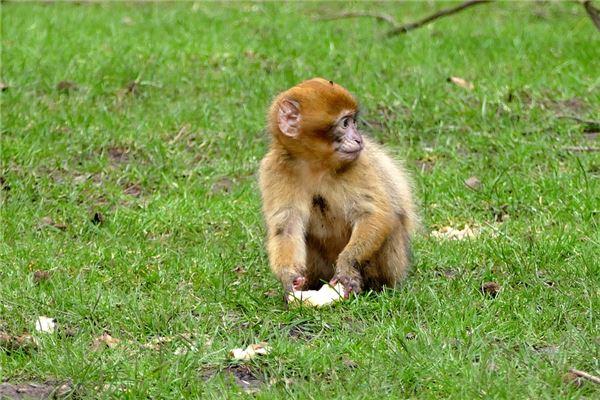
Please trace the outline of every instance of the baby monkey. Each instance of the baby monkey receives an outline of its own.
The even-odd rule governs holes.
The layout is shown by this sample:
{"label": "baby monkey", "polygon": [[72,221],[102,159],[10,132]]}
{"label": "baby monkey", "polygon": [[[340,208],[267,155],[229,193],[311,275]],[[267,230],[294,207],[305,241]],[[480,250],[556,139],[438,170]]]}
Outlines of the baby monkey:
{"label": "baby monkey", "polygon": [[303,82],[278,95],[268,111],[268,129],[272,137],[269,151],[260,164],[259,181],[263,204],[263,211],[268,231],[267,249],[271,268],[286,291],[316,289],[325,281],[335,284],[341,283],[344,288],[344,296],[370,289],[381,290],[384,286],[393,287],[405,276],[410,264],[410,237],[417,224],[417,214],[407,173],[388,156],[381,147],[361,134],[357,128],[358,105],[356,99],[342,86],[321,78],[315,78]]}

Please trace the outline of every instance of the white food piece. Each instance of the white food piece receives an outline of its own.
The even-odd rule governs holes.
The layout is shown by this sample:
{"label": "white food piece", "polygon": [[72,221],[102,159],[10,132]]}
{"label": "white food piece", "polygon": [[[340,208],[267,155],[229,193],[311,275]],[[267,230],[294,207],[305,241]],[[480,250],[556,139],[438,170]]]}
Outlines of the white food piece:
{"label": "white food piece", "polygon": [[449,226],[431,232],[431,236],[438,239],[457,240],[463,240],[475,238],[479,232],[475,229],[468,226],[470,225],[465,225],[464,229],[460,230]]}
{"label": "white food piece", "polygon": [[302,291],[294,291],[288,295],[288,299],[289,303],[298,302],[309,306],[318,307],[331,304],[335,302],[343,299],[344,287],[339,283],[333,287],[328,284],[323,285],[318,291],[314,290]]}
{"label": "white food piece", "polygon": [[37,320],[36,319],[36,323],[35,327],[38,332],[48,333],[52,333],[55,331],[56,325],[55,319],[44,316],[39,316]]}
{"label": "white food piece", "polygon": [[248,345],[246,349],[237,348],[230,350],[230,356],[236,360],[247,361],[252,359],[258,355],[267,355],[270,351],[270,346],[264,342],[260,342],[262,343]]}

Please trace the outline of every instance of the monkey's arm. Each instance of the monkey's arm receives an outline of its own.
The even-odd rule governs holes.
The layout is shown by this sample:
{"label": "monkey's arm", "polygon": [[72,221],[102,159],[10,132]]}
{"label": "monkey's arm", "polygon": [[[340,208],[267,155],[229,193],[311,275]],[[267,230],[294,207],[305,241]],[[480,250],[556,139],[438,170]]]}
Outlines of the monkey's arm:
{"label": "monkey's arm", "polygon": [[304,236],[309,214],[309,209],[305,197],[298,188],[302,187],[293,174],[288,173],[269,156],[261,164],[259,180],[263,203],[263,211],[268,231],[267,248],[271,270],[281,282],[285,290],[300,289],[303,283],[306,266],[306,249]]}
{"label": "monkey's arm", "polygon": [[275,210],[270,213],[266,210],[266,215],[268,232],[267,249],[269,257],[271,269],[281,282],[286,290],[298,289],[302,286],[306,267],[305,263],[306,257],[306,248],[304,238],[305,224],[307,219],[301,209],[293,206],[285,206]]}
{"label": "monkey's arm", "polygon": [[381,247],[394,228],[397,222],[390,204],[385,198],[385,193],[379,196],[374,196],[378,201],[358,203],[351,236],[349,241],[338,257],[336,264],[335,276],[331,283],[341,283],[346,289],[346,294],[353,292],[357,293],[362,290],[361,269]]}

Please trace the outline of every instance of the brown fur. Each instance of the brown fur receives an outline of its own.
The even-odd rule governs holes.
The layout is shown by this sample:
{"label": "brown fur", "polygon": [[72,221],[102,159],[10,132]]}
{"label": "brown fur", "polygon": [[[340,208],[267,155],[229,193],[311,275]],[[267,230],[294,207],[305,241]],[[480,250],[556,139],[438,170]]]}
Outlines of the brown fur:
{"label": "brown fur", "polygon": [[[407,173],[391,159],[380,146],[365,138],[365,146],[356,160],[346,163],[338,159],[326,133],[341,112],[348,110],[356,111],[357,103],[353,96],[343,87],[317,77],[302,83],[277,96],[269,112],[269,130],[273,137],[269,152],[261,162],[260,173],[260,185],[263,201],[263,210],[268,230],[267,248],[272,271],[289,291],[295,277],[306,277],[305,289],[319,287],[321,281],[328,281],[334,278],[358,291],[364,288],[380,289],[384,286],[394,287],[405,275],[410,263],[410,235],[417,224],[417,217]],[[284,99],[298,103],[301,114],[301,132],[297,138],[291,138],[281,133],[277,121],[278,106]]]}

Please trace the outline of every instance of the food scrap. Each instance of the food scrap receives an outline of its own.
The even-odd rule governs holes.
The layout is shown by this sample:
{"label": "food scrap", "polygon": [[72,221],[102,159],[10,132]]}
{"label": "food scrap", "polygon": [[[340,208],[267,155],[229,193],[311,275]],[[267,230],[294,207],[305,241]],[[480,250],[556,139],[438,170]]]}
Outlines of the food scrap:
{"label": "food scrap", "polygon": [[298,302],[309,306],[318,307],[331,304],[342,299],[343,299],[344,287],[339,283],[333,287],[328,284],[323,285],[320,290],[294,291],[288,294],[288,303],[293,303]]}
{"label": "food scrap", "polygon": [[246,361],[250,360],[259,355],[267,355],[270,351],[270,346],[265,342],[260,342],[262,343],[252,344],[246,347],[246,349],[238,348],[232,349],[229,354],[233,358],[237,360]]}

